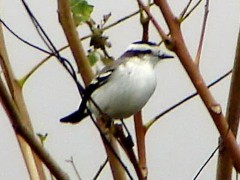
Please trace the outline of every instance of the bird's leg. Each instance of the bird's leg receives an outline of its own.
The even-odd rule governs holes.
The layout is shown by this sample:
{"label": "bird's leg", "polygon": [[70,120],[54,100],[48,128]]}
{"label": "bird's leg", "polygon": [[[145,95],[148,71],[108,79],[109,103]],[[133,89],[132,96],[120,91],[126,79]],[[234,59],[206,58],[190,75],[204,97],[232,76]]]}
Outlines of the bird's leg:
{"label": "bird's leg", "polygon": [[102,112],[101,113],[101,118],[103,125],[104,123],[105,128],[109,128],[108,129],[112,127],[113,123],[113,120],[106,114]]}
{"label": "bird's leg", "polygon": [[124,138],[126,138],[126,142],[125,140],[127,146],[131,148],[134,146],[134,141],[133,143],[132,137],[126,125],[123,120],[124,119],[120,119],[123,126],[127,133],[127,136]]}

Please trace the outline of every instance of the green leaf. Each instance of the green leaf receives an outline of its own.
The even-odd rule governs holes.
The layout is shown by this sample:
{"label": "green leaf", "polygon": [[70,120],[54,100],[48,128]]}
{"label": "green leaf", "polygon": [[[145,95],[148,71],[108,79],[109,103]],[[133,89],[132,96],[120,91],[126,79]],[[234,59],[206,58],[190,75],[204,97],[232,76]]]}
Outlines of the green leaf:
{"label": "green leaf", "polygon": [[46,140],[46,139],[48,135],[48,133],[43,134],[39,133],[37,133],[37,135],[39,138],[42,144],[43,145]]}
{"label": "green leaf", "polygon": [[94,66],[98,60],[97,56],[95,51],[91,51],[93,52],[90,52],[87,56],[91,66]]}
{"label": "green leaf", "polygon": [[76,27],[77,26],[89,20],[91,16],[91,14],[93,10],[93,6],[88,4],[89,3],[85,0],[70,0],[71,11],[72,11],[73,16]]}

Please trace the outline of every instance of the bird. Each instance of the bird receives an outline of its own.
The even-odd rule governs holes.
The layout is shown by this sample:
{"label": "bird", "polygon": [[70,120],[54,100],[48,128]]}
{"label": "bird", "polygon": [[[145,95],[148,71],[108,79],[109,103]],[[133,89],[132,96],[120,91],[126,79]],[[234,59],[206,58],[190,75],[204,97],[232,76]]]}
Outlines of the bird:
{"label": "bird", "polygon": [[79,122],[91,113],[93,113],[96,118],[102,117],[104,115],[114,120],[117,119],[124,119],[129,117],[142,109],[154,92],[157,85],[156,76],[154,69],[157,63],[165,59],[175,58],[173,56],[163,52],[156,43],[150,42],[137,41],[129,45],[129,46],[126,50],[119,58],[103,68],[95,77],[88,86],[84,89],[81,103],[78,109],[74,112],[60,119],[60,122],[65,123],[77,123]]}

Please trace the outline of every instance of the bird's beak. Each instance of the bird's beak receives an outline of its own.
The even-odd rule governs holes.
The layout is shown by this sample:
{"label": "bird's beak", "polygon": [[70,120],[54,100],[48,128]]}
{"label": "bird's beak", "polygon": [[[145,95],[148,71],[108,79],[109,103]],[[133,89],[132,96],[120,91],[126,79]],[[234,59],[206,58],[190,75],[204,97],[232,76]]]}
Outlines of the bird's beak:
{"label": "bird's beak", "polygon": [[166,54],[163,54],[159,55],[159,58],[162,59],[167,59],[174,58],[174,56]]}

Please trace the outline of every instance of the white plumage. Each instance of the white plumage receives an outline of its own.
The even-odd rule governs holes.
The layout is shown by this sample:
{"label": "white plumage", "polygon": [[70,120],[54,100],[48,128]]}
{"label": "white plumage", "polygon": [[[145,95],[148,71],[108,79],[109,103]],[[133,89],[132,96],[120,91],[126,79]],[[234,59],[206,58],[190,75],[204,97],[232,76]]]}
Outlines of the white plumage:
{"label": "white plumage", "polygon": [[[103,112],[112,118],[115,119],[127,118],[141,109],[146,103],[153,93],[156,87],[156,79],[155,74],[153,69],[154,65],[149,61],[143,61],[136,57],[130,61],[126,61],[125,63],[120,65],[112,74],[108,82],[103,85],[98,89],[93,92],[92,97],[95,102]],[[89,107],[96,117],[99,115],[97,108],[91,103]]]}
{"label": "white plumage", "polygon": [[[79,110],[62,119],[61,122],[69,122],[74,123],[78,122],[87,115],[86,107],[88,107],[93,114],[97,117],[101,116],[99,109],[99,107],[104,114],[113,119],[121,119],[126,118],[134,114],[143,108],[153,93],[156,87],[156,76],[154,70],[155,65],[162,59],[173,58],[172,56],[162,53],[156,44],[148,42],[138,42],[131,44],[124,54],[118,59],[108,66],[103,69],[86,89],[84,98],[80,106]],[[90,99],[91,99],[95,102],[93,103]],[[96,103],[98,107],[95,106]]]}

